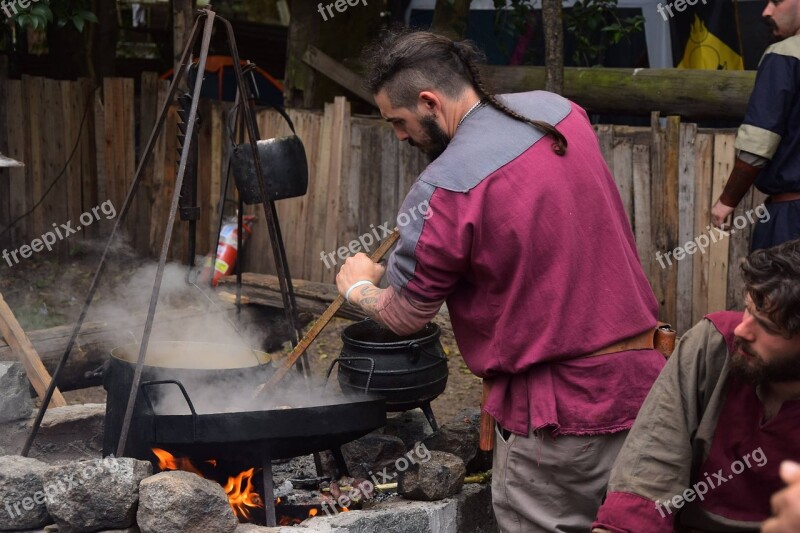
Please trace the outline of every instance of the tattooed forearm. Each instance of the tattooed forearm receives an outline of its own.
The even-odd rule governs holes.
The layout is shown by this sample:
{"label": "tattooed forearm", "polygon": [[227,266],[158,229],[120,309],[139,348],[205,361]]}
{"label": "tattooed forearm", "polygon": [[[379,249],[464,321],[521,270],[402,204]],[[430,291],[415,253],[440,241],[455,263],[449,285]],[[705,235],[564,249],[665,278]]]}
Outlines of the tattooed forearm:
{"label": "tattooed forearm", "polygon": [[379,298],[384,289],[377,288],[373,285],[366,285],[358,291],[359,297],[357,303],[360,308],[372,319],[380,322],[378,314],[377,306]]}

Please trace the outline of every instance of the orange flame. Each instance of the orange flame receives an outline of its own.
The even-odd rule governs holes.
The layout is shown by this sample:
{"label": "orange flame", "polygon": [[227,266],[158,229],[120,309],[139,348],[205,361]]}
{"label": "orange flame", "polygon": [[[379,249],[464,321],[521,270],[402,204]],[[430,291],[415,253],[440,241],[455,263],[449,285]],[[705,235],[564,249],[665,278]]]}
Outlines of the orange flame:
{"label": "orange flame", "polygon": [[318,514],[318,510],[316,508],[312,508],[311,510],[310,508],[308,515],[309,517],[313,517],[317,515]]}
{"label": "orange flame", "polygon": [[341,510],[341,512],[349,512],[349,509],[346,507],[342,507]]}
{"label": "orange flame", "polygon": [[160,470],[179,470],[194,473],[202,477],[204,477],[202,473],[192,464],[188,458],[181,457],[177,458],[165,450],[157,448],[152,448],[152,452],[158,457],[159,461],[158,466]]}
{"label": "orange flame", "polygon": [[[250,508],[263,508],[263,503],[252,483],[254,467],[230,478],[224,488],[231,507],[239,519],[250,520]],[[188,458],[182,457],[175,457],[164,449],[152,448],[152,452],[159,458],[158,468],[162,471],[167,470],[179,470],[193,473],[205,478],[203,474],[194,466]],[[216,459],[211,459],[206,462],[216,467],[217,463]]]}
{"label": "orange flame", "polygon": [[246,520],[250,520],[250,508],[263,508],[264,505],[254,487],[252,483],[252,478],[255,468],[251,468],[234,477],[230,477],[224,489],[227,494],[231,506],[238,517]]}

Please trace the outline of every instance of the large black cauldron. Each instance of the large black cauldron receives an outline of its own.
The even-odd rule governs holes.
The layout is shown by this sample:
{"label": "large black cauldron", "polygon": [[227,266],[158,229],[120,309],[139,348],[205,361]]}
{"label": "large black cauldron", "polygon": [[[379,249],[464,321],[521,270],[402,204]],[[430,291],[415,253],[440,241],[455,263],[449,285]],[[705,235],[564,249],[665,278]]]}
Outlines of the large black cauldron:
{"label": "large black cauldron", "polygon": [[331,366],[330,372],[335,364],[339,363],[338,381],[344,393],[356,392],[376,394],[385,398],[387,411],[404,411],[419,407],[424,412],[435,431],[438,427],[429,404],[445,390],[448,377],[448,365],[440,341],[440,329],[436,324],[430,323],[413,335],[401,337],[372,320],[368,319],[345,328],[342,334],[343,346],[340,356]]}
{"label": "large black cauldron", "polygon": [[[273,373],[272,365],[260,363],[271,360],[268,354],[243,347],[201,342],[150,342],[126,448],[126,455],[142,459],[152,459],[151,447],[158,446],[190,455],[200,453],[224,459],[268,454],[272,459],[287,458],[333,448],[360,437],[385,424],[384,400],[373,395],[353,397],[330,393],[311,398],[304,394],[291,394],[290,390],[273,391],[273,398],[285,401],[287,405],[271,406],[263,399],[252,399],[253,391]],[[128,345],[114,349],[103,381],[108,394],[105,425],[104,454],[114,453],[119,437],[138,355],[138,345]]]}

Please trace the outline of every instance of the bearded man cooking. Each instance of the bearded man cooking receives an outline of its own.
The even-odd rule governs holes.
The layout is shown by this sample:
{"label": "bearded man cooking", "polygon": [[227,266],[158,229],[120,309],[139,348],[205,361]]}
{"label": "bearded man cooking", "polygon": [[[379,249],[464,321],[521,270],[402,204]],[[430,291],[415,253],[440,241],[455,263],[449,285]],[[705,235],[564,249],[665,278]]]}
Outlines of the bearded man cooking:
{"label": "bearded man cooking", "polygon": [[[652,348],[658,305],[640,263],[621,199],[584,109],[560,96],[542,91],[494,96],[485,89],[478,66],[479,53],[472,45],[425,32],[390,33],[366,52],[367,81],[383,117],[392,124],[397,138],[425,152],[432,161],[410,189],[400,213],[427,201],[430,212],[400,229],[400,240],[385,269],[360,253],[348,259],[337,275],[338,290],[352,303],[401,336],[420,330],[446,301],[457,343],[470,370],[492,381],[492,389],[484,408],[498,420],[492,486],[494,513],[503,532],[588,532],[605,491],[609,470],[644,399],[664,364],[664,357]],[[386,273],[387,289],[376,287]]]}

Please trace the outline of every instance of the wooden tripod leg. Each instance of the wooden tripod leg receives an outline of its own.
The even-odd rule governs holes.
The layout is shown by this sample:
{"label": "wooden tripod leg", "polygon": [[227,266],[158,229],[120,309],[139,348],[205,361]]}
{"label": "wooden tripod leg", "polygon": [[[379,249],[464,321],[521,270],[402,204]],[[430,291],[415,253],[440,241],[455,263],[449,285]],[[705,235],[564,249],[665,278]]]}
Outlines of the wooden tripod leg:
{"label": "wooden tripod leg", "polygon": [[[41,360],[38,354],[0,292],[0,333],[23,364],[28,378],[40,399],[43,399],[52,379]],[[57,388],[52,397],[51,406],[57,407],[66,406],[67,402]]]}

